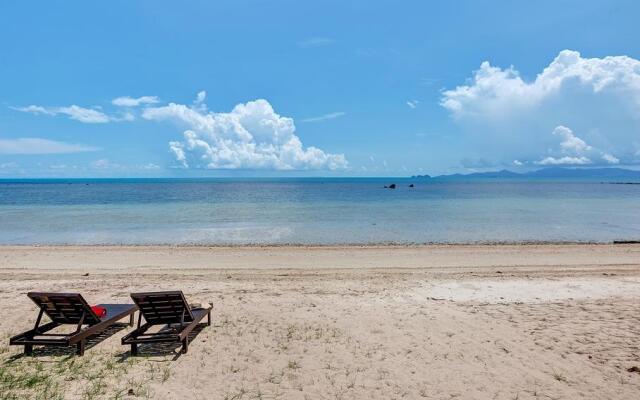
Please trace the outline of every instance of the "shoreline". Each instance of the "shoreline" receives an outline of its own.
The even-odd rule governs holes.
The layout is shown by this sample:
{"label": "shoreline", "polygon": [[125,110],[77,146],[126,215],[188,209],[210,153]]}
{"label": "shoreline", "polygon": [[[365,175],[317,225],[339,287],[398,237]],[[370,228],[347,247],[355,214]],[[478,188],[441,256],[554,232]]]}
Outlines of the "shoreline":
{"label": "shoreline", "polygon": [[100,269],[105,272],[114,271],[142,271],[152,268],[176,275],[192,270],[208,272],[231,270],[261,271],[280,270],[296,270],[323,273],[330,271],[347,270],[365,274],[373,270],[393,273],[401,270],[438,271],[449,274],[463,269],[479,271],[499,267],[505,270],[528,270],[548,273],[553,270],[580,269],[593,272],[615,270],[634,270],[640,267],[640,245],[630,244],[510,244],[506,245],[432,245],[408,246],[200,246],[0,246],[0,276],[19,270],[34,274],[49,268],[71,271]]}
{"label": "shoreline", "polygon": [[82,248],[198,248],[226,248],[230,249],[255,248],[347,248],[421,248],[444,247],[483,247],[500,246],[504,247],[513,246],[607,246],[640,245],[640,239],[622,239],[605,242],[601,241],[547,241],[543,240],[537,241],[488,241],[466,242],[426,242],[422,243],[414,242],[345,243],[263,243],[250,243],[244,244],[222,243],[218,244],[214,243],[111,243],[5,243],[0,243],[0,248],[71,248],[75,247]]}

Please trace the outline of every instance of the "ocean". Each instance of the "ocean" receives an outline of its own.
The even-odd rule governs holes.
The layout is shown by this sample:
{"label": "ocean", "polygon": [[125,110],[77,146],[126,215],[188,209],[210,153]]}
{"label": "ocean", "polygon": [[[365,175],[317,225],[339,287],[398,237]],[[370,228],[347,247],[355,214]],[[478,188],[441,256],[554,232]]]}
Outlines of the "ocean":
{"label": "ocean", "polygon": [[[583,242],[605,242],[640,239],[640,186],[582,181],[563,182],[555,181],[440,182],[401,178],[310,178],[266,179],[119,179],[95,180],[0,180],[0,244],[73,244],[274,245],[297,244],[303,245],[460,243]],[[391,183],[396,183],[397,189],[384,189]]]}

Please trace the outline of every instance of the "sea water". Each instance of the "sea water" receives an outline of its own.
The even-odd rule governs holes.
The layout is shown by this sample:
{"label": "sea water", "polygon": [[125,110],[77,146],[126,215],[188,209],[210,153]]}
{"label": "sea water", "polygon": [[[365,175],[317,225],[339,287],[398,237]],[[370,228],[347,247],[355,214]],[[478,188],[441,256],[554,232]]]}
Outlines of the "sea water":
{"label": "sea water", "polygon": [[[402,178],[292,178],[288,179],[121,179],[97,180],[0,180],[0,244],[197,244],[201,245],[298,244],[380,244],[530,242],[605,242],[640,239],[640,186],[579,181],[573,182],[504,181],[500,182],[440,182]],[[397,189],[383,188],[394,182]]]}

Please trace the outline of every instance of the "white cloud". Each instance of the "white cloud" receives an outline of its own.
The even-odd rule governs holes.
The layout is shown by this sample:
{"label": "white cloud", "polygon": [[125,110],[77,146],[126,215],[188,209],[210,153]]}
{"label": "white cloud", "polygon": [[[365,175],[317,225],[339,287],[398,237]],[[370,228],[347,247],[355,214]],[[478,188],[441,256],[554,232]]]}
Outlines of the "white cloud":
{"label": "white cloud", "polygon": [[[640,118],[640,61],[626,56],[611,56],[600,58],[583,58],[577,51],[563,50],[549,65],[532,80],[527,80],[513,67],[502,69],[484,61],[469,83],[442,93],[441,105],[449,111],[456,122],[469,137],[467,141],[475,151],[480,150],[494,158],[510,157],[500,161],[507,163],[512,159],[533,160],[553,143],[552,137],[540,134],[562,124],[582,133],[580,141],[570,138],[563,141],[562,149],[566,151],[579,149],[583,152],[589,152],[586,142],[604,154],[615,154],[621,163],[633,160],[632,144],[638,135],[637,129]],[[611,161],[600,157],[591,157],[594,164]],[[564,157],[554,157],[560,161]]]}
{"label": "white cloud", "polygon": [[564,139],[560,144],[563,153],[572,153],[581,154],[588,151],[592,149],[592,147],[588,145],[581,139],[574,135],[572,131],[568,128],[560,125],[554,129],[553,134],[560,136]]}
{"label": "white cloud", "polygon": [[37,115],[41,114],[53,116],[60,114],[67,115],[71,119],[86,123],[105,123],[110,121],[113,119],[102,112],[95,109],[86,108],[75,105],[73,105],[66,107],[45,107],[34,105],[30,105],[25,107],[11,107],[18,111],[30,113]]}
{"label": "white cloud", "polygon": [[405,103],[412,109],[415,109],[417,106],[419,102],[420,101],[414,100],[410,100]]}
{"label": "white cloud", "polygon": [[150,163],[143,165],[141,168],[145,170],[158,170],[162,168],[160,166],[153,163]]}
{"label": "white cloud", "polygon": [[[169,147],[177,162],[185,168],[192,167],[214,169],[269,169],[284,170],[327,169],[331,170],[346,168],[347,162],[343,154],[329,154],[316,147],[304,147],[296,134],[293,119],[278,115],[267,101],[261,99],[236,105],[230,113],[216,113],[207,111],[203,104],[191,106],[172,103],[166,106],[148,108],[142,113],[143,118],[150,120],[173,120],[188,128],[183,134],[183,140],[170,142]],[[204,100],[204,96],[198,95],[198,100]]]}
{"label": "white cloud", "polygon": [[162,169],[160,166],[153,163],[149,163],[140,165],[129,165],[116,163],[106,158],[102,158],[89,163],[89,168],[92,170],[109,173],[115,172],[120,173],[124,172],[137,173],[145,173],[149,171],[154,171]]}
{"label": "white cloud", "polygon": [[306,48],[315,47],[326,46],[331,44],[335,41],[332,39],[325,37],[312,37],[299,42],[298,45],[301,47]]}
{"label": "white cloud", "polygon": [[195,100],[195,104],[198,105],[203,104],[206,98],[206,91],[203,90],[203,91],[198,92]]}
{"label": "white cloud", "polygon": [[55,115],[55,112],[53,112],[41,106],[31,105],[24,107],[10,107],[15,110],[23,112],[30,113],[36,115],[40,114],[49,115]]}
{"label": "white cloud", "polygon": [[0,154],[22,154],[26,155],[43,154],[59,154],[96,151],[100,148],[78,144],[73,144],[45,139],[39,138],[18,138],[16,139],[0,139]]}
{"label": "white cloud", "polygon": [[343,116],[347,114],[344,112],[333,112],[331,113],[325,114],[320,116],[307,118],[301,120],[301,122],[320,122],[324,121],[338,118]]}
{"label": "white cloud", "polygon": [[105,123],[110,121],[110,117],[100,111],[93,109],[84,108],[76,105],[72,105],[68,107],[62,107],[56,108],[54,112],[68,115],[71,119],[79,121],[85,123]]}
{"label": "white cloud", "polygon": [[611,164],[619,164],[620,162],[620,160],[616,157],[610,154],[606,153],[605,152],[602,156],[602,159],[608,163]]}
{"label": "white cloud", "polygon": [[591,160],[586,157],[575,157],[565,156],[557,158],[553,157],[547,157],[539,161],[535,162],[536,164],[541,165],[582,165],[591,164]]}
{"label": "white cloud", "polygon": [[159,102],[159,98],[155,96],[143,96],[135,98],[128,96],[122,96],[112,100],[112,104],[117,106],[124,107],[136,107],[145,104],[155,104]]}
{"label": "white cloud", "polygon": [[513,160],[513,162],[512,163],[517,166],[522,166],[523,164],[524,163],[518,160]]}
{"label": "white cloud", "polygon": [[600,159],[609,164],[618,164],[620,160],[611,154],[603,152],[589,145],[583,140],[574,134],[570,128],[561,125],[556,127],[552,133],[556,136],[560,136],[562,140],[559,145],[561,150],[555,152],[561,156],[549,156],[534,163],[542,165],[555,165],[570,164],[581,165],[593,163],[593,159]]}

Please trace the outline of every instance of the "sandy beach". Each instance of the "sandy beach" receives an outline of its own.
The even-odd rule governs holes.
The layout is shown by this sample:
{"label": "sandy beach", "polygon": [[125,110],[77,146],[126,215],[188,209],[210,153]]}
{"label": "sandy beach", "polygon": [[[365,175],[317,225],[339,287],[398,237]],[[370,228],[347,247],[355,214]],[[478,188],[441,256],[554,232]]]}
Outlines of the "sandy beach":
{"label": "sandy beach", "polygon": [[[640,245],[437,245],[396,247],[173,247],[64,246],[60,247],[0,246],[0,399],[40,398],[97,399],[106,398],[207,399],[640,399]],[[187,354],[179,355],[176,348],[159,350],[140,348],[141,356],[131,358],[119,339],[132,328],[121,326],[106,339],[90,345],[83,357],[73,356],[73,350],[35,351],[35,357],[23,357],[21,348],[8,346],[9,336],[32,327],[38,311],[25,294],[32,290],[81,292],[90,303],[129,302],[129,292],[181,289],[190,301],[213,303],[213,325],[198,331]]]}

